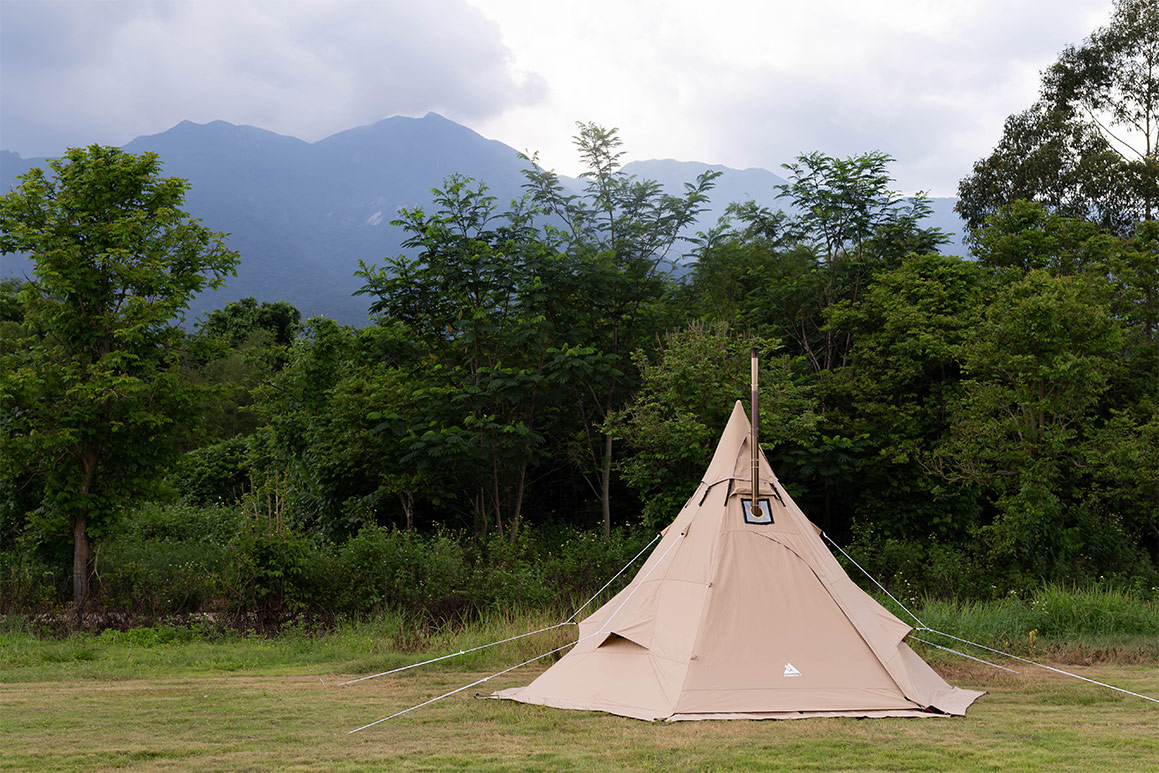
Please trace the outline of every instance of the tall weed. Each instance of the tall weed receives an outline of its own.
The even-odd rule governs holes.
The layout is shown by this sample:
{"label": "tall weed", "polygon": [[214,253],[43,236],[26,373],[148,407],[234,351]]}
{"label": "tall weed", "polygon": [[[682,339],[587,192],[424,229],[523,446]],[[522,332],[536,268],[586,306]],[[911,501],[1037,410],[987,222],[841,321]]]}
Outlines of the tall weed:
{"label": "tall weed", "polygon": [[[1051,585],[1037,590],[1025,598],[1014,594],[993,601],[953,601],[929,599],[914,611],[927,628],[1020,655],[1034,655],[1046,651],[1134,650],[1149,657],[1159,656],[1159,598],[1144,599],[1139,593],[1113,588],[1072,589]],[[937,643],[952,644],[938,639],[931,639]]]}

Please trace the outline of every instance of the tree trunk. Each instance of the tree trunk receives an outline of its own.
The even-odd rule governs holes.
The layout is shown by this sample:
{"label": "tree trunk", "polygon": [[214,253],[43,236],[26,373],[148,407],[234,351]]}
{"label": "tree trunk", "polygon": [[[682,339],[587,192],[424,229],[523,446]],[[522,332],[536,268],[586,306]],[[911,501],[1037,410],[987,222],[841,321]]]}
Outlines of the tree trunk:
{"label": "tree trunk", "polygon": [[495,520],[495,527],[496,531],[499,535],[503,535],[503,521],[501,509],[501,500],[499,484],[499,473],[497,467],[497,461],[493,460],[493,475],[492,479],[493,499],[493,509]]}
{"label": "tree trunk", "polygon": [[525,490],[527,464],[525,462],[520,469],[515,497],[514,511],[509,526],[510,531],[509,538],[513,545],[516,541],[521,522],[521,516],[522,502]]}
{"label": "tree trunk", "polygon": [[612,458],[612,450],[613,440],[611,434],[605,434],[603,465],[601,473],[601,504],[603,519],[603,535],[606,541],[610,539],[611,520],[610,497],[610,481]]}
{"label": "tree trunk", "polygon": [[481,484],[474,499],[475,532],[478,538],[482,539],[486,538],[488,530],[488,524],[485,501],[484,490]]}
{"label": "tree trunk", "polygon": [[76,615],[76,624],[78,632],[83,628],[85,604],[88,593],[88,568],[91,552],[91,548],[87,532],[87,506],[73,518],[74,554],[73,564],[74,586],[74,599]]}
{"label": "tree trunk", "polygon": [[404,511],[406,524],[406,531],[413,534],[414,528],[414,522],[413,518],[414,508],[414,493],[412,489],[407,489],[398,493]]}
{"label": "tree trunk", "polygon": [[74,556],[73,564],[74,596],[77,630],[83,629],[85,606],[88,594],[88,585],[89,565],[91,554],[91,544],[87,532],[89,508],[87,499],[94,479],[99,455],[94,449],[89,448],[82,451],[80,455],[83,477],[79,492],[83,501],[73,518]]}

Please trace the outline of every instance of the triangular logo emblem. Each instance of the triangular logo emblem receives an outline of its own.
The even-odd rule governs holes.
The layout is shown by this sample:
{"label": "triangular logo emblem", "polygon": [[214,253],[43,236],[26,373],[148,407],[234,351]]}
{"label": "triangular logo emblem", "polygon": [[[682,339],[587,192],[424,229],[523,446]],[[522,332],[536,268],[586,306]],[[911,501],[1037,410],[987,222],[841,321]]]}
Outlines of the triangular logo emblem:
{"label": "triangular logo emblem", "polygon": [[790,663],[785,664],[783,677],[801,677],[801,672],[795,667]]}

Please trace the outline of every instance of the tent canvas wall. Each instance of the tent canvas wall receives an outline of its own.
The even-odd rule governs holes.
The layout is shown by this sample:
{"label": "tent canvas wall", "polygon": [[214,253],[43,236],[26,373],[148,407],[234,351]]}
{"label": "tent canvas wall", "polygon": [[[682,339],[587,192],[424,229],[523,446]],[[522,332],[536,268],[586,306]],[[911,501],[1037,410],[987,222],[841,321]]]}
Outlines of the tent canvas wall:
{"label": "tent canvas wall", "polygon": [[705,476],[631,583],[579,625],[578,644],[528,686],[496,692],[494,697],[562,708],[596,710],[647,720],[752,719],[822,716],[920,716],[961,715],[983,693],[951,687],[904,643],[911,629],[849,580],[813,526],[780,485],[762,452],[759,457],[759,516],[751,510],[750,423],[739,401],[729,420]]}

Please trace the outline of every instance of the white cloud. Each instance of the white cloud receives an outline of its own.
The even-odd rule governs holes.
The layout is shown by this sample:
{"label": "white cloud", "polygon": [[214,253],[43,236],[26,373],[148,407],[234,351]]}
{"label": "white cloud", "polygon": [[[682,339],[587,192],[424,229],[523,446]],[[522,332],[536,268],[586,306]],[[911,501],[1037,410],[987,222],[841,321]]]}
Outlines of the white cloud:
{"label": "white cloud", "polygon": [[136,135],[162,131],[182,120],[243,122],[309,140],[395,114],[418,115],[434,110],[522,150],[539,150],[544,163],[568,174],[578,171],[570,140],[578,120],[620,127],[630,158],[672,158],[770,169],[814,148],[838,156],[878,149],[895,155],[899,188],[952,195],[958,179],[999,140],[1005,117],[1028,106],[1036,98],[1039,73],[1067,43],[1077,43],[1110,16],[1111,0],[973,0],[968,4],[927,0],[715,0],[423,0],[105,0],[3,0],[1,4],[0,145],[30,155],[57,153],[67,145],[126,142]]}
{"label": "white cloud", "polygon": [[[230,2],[214,0],[148,3],[101,3],[5,0],[1,6],[5,31],[3,81],[4,97],[0,127],[5,145],[30,155],[59,152],[65,144],[124,143],[137,134],[161,131],[182,120],[245,122],[311,140],[395,114],[419,115],[434,109],[469,122],[539,98],[543,86],[535,76],[512,77],[497,25],[461,0],[426,0],[422,3],[288,0],[273,2]],[[94,20],[94,9],[115,8],[118,13]],[[28,42],[9,55],[9,37]],[[87,44],[73,49],[69,41],[80,39]],[[64,65],[56,53],[71,52]],[[33,41],[42,41],[43,56]]]}
{"label": "white cloud", "polygon": [[957,4],[896,0],[859,3],[837,0],[754,2],[719,0],[715,3],[643,0],[626,5],[615,0],[530,4],[522,0],[473,0],[486,14],[498,21],[518,67],[541,74],[551,87],[550,97],[534,110],[513,110],[482,123],[484,132],[520,147],[538,148],[548,164],[573,173],[576,165],[567,142],[574,120],[592,120],[620,127],[633,157],[665,157],[774,169],[797,154],[815,149],[842,155],[880,149],[899,157],[895,170],[901,188],[951,195],[959,178],[998,141],[1006,115],[1029,106],[1036,96],[1039,70],[1052,62],[1065,43],[1077,43],[1109,15],[1110,0],[1066,0],[1045,8],[1041,2],[982,0]]}

